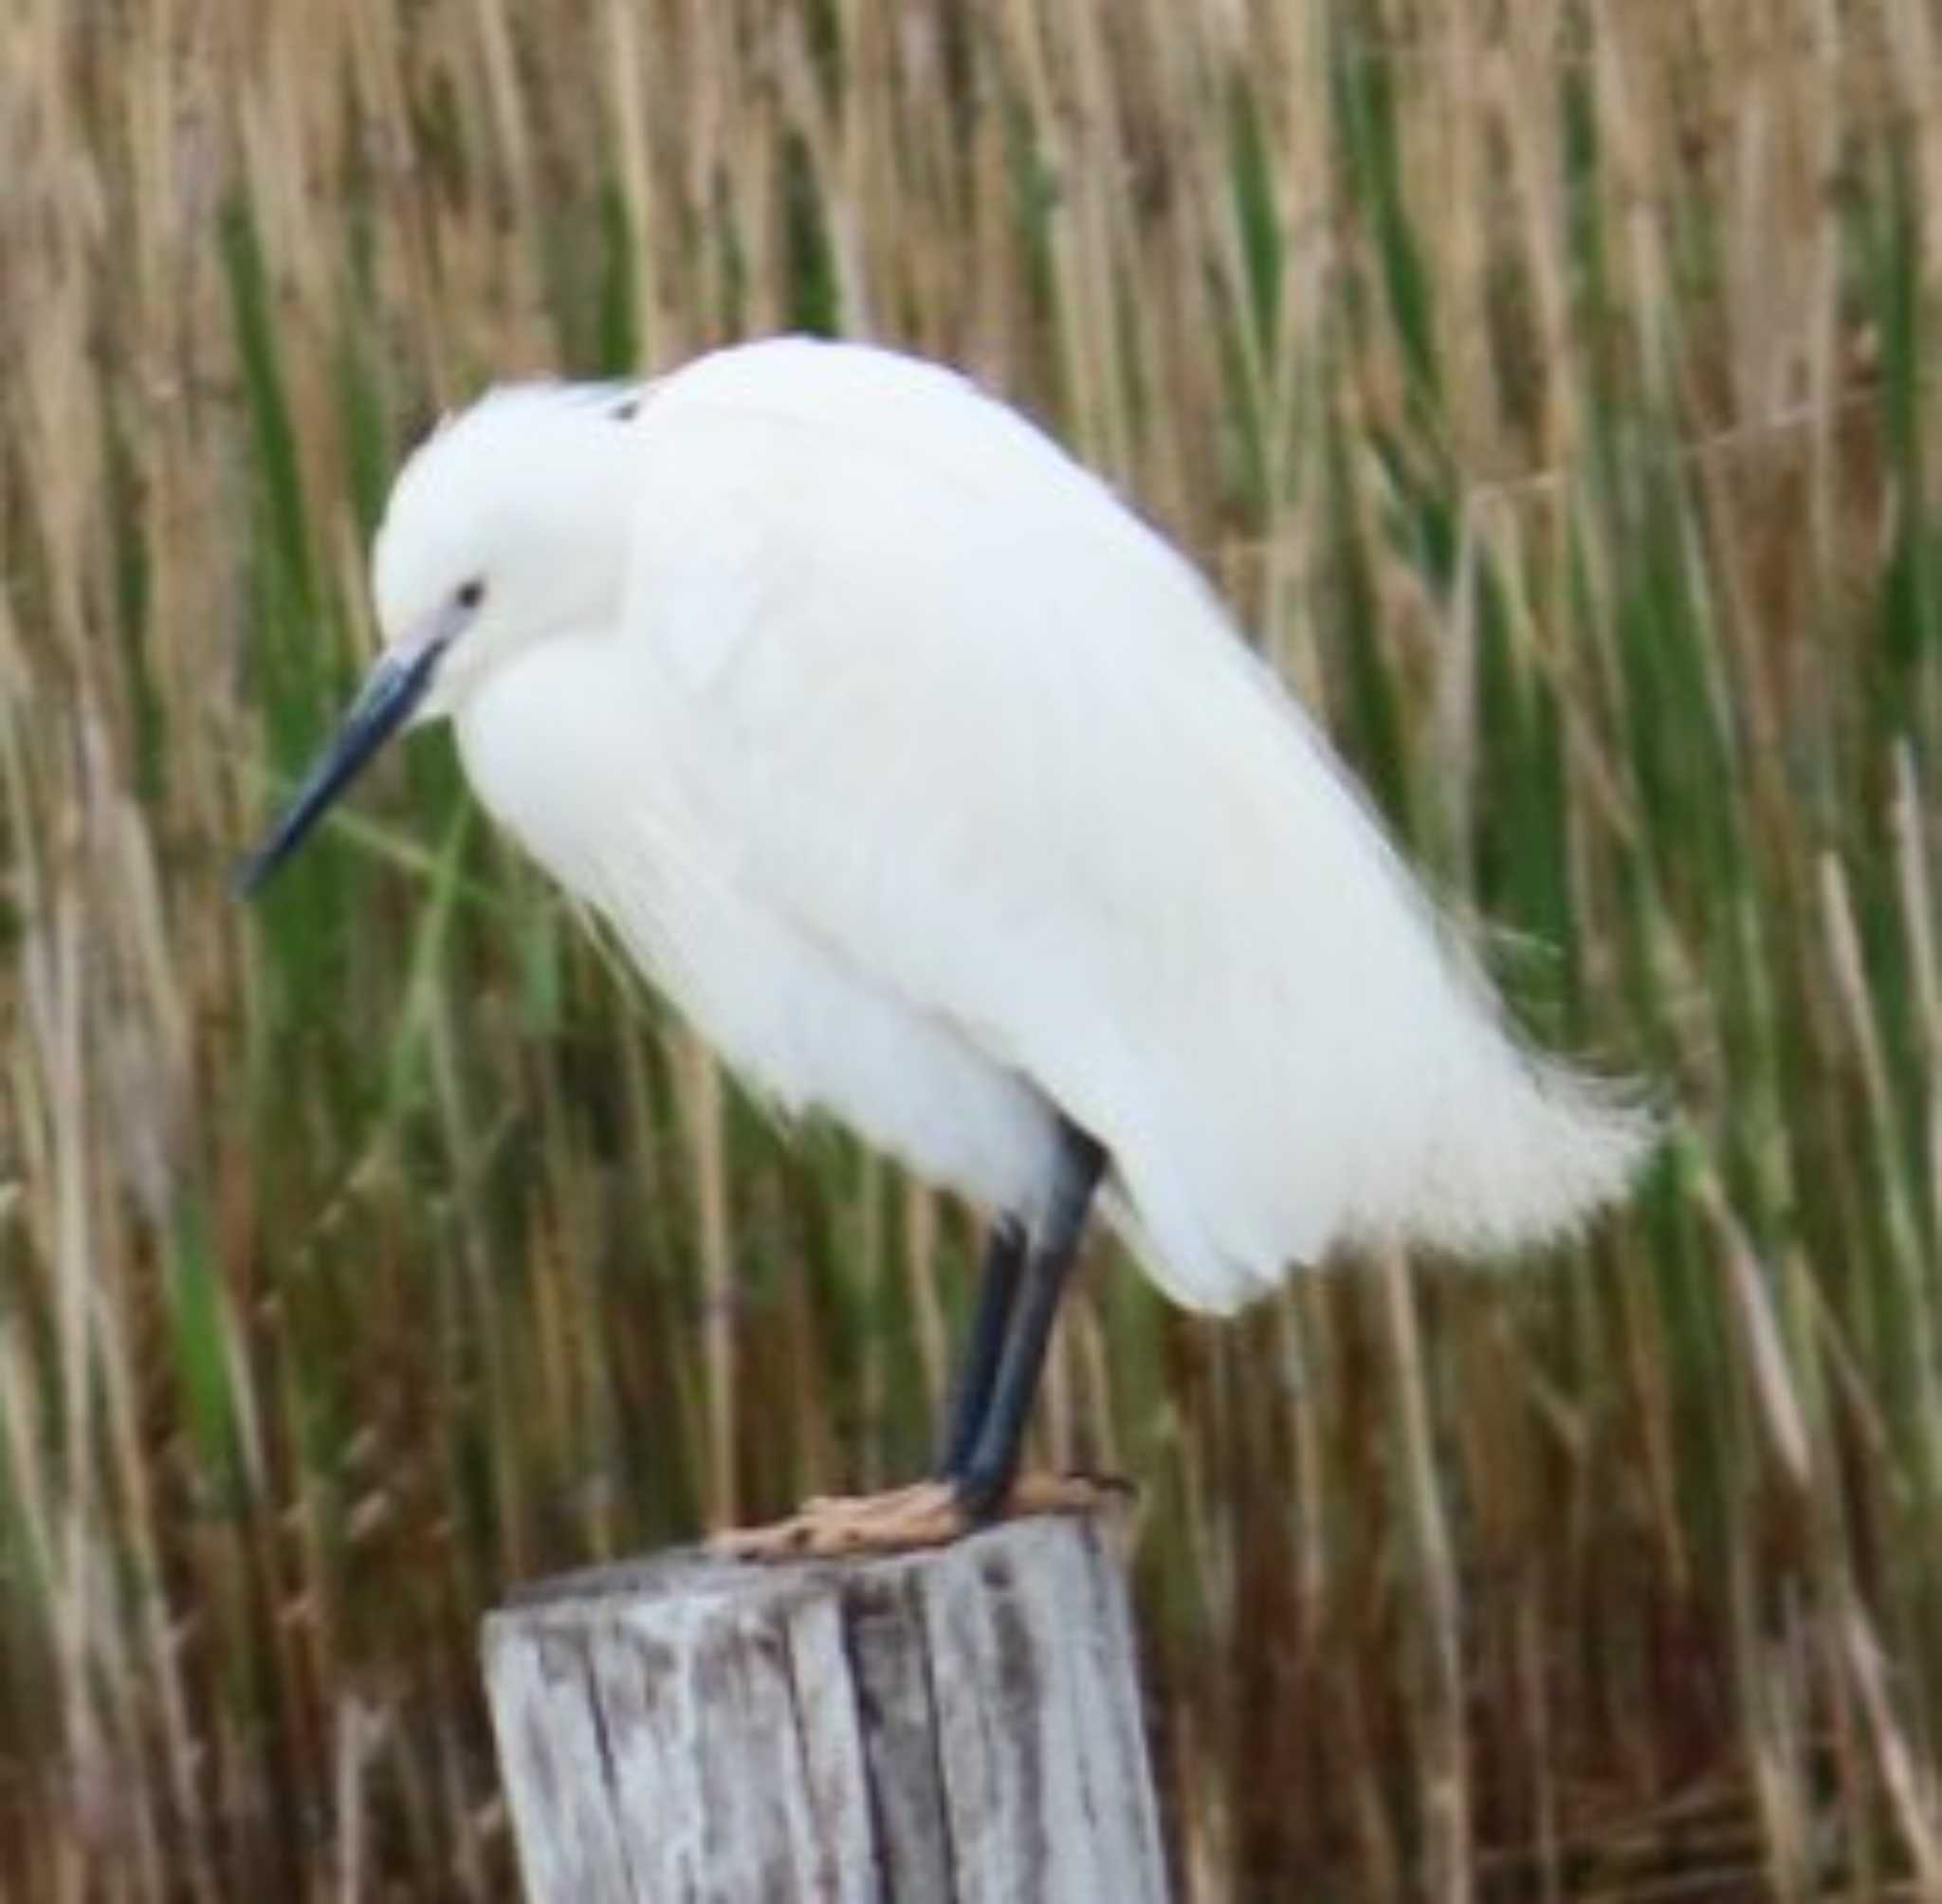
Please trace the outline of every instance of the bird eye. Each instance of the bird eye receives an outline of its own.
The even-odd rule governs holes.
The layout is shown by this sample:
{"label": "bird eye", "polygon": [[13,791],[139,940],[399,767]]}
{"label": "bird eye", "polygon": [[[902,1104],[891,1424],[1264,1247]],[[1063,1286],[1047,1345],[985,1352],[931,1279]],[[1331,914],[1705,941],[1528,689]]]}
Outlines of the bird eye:
{"label": "bird eye", "polygon": [[476,577],[462,584],[456,592],[455,599],[458,606],[468,611],[475,610],[483,600],[486,593],[484,580]]}

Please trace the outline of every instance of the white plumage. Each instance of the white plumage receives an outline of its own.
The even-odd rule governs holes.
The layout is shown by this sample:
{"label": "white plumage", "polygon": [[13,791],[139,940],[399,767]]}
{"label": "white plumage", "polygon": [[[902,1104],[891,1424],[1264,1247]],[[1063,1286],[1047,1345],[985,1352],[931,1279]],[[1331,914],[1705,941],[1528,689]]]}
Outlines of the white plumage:
{"label": "white plumage", "polygon": [[1395,1239],[1493,1252],[1558,1233],[1622,1186],[1648,1133],[1642,1117],[1520,1045],[1313,725],[1247,650],[1208,588],[1177,552],[1033,426],[950,373],[876,350],[783,339],[723,352],[641,388],[522,387],[494,394],[439,431],[401,474],[375,555],[379,615],[404,667],[440,642],[418,714],[449,712],[478,796],[561,883],[609,918],[644,966],[753,1087],[788,1110],[821,1109],[982,1205],[1034,1217],[1050,1192],[1060,1114],[1106,1147],[1108,1210],[1160,1284],[1185,1305],[1227,1310],[1342,1241]]}

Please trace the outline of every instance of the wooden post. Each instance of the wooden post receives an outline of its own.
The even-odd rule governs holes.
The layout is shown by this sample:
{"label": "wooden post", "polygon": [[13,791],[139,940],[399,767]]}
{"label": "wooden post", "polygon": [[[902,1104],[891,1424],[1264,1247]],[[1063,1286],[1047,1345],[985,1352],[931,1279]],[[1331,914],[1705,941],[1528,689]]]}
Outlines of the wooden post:
{"label": "wooden post", "polygon": [[693,1550],[559,1578],[487,1617],[483,1650],[499,1753],[529,1904],[647,1904],[647,1900],[990,1900],[990,1904],[1159,1904],[1166,1891],[1124,1579],[1097,1524],[1062,1514],[1003,1523],[947,1547],[887,1559],[763,1565],[721,1561]]}

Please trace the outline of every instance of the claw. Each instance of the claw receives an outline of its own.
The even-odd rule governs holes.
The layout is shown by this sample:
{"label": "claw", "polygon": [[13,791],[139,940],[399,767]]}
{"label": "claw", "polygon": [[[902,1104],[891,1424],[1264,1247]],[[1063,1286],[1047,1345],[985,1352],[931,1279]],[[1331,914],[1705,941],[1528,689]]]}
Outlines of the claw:
{"label": "claw", "polygon": [[[709,1541],[710,1550],[719,1557],[763,1564],[905,1553],[948,1544],[974,1530],[979,1522],[949,1482],[933,1480],[866,1497],[815,1496],[805,1502],[795,1515],[764,1528],[725,1531]],[[999,1519],[1044,1513],[1084,1513],[1124,1504],[1135,1492],[1129,1483],[1116,1477],[1032,1474],[1018,1477],[998,1511]]]}

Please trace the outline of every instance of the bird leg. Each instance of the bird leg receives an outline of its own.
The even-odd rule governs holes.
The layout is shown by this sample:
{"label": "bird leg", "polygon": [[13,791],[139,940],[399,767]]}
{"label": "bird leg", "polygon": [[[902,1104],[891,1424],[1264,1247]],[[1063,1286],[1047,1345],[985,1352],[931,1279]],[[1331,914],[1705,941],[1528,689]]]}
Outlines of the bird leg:
{"label": "bird leg", "polygon": [[904,1551],[949,1543],[993,1518],[1035,1513],[1092,1510],[1131,1492],[1125,1482],[1074,1475],[1017,1474],[1018,1461],[1054,1318],[1081,1241],[1088,1212],[1108,1160],[1104,1147],[1076,1126],[1061,1121],[1058,1162],[1044,1223],[1031,1241],[1017,1217],[999,1218],[991,1235],[974,1319],[954,1390],[939,1474],[931,1480],[872,1496],[812,1498],[795,1515],[771,1527],[725,1533],[711,1542],[714,1551],[728,1557],[765,1562]]}
{"label": "bird leg", "polygon": [[987,1243],[970,1334],[961,1356],[937,1473],[946,1478],[964,1467],[973,1454],[1002,1358],[1027,1252],[1027,1228],[1019,1217],[1006,1212],[994,1222]]}
{"label": "bird leg", "polygon": [[944,1476],[972,1520],[990,1518],[1004,1504],[1017,1477],[1025,1428],[1040,1378],[1053,1321],[1078,1251],[1090,1207],[1108,1161],[1105,1147],[1080,1127],[1062,1117],[1059,1126],[1059,1156],[1045,1218],[1028,1254],[1023,1290],[969,1451],[948,1466]]}

